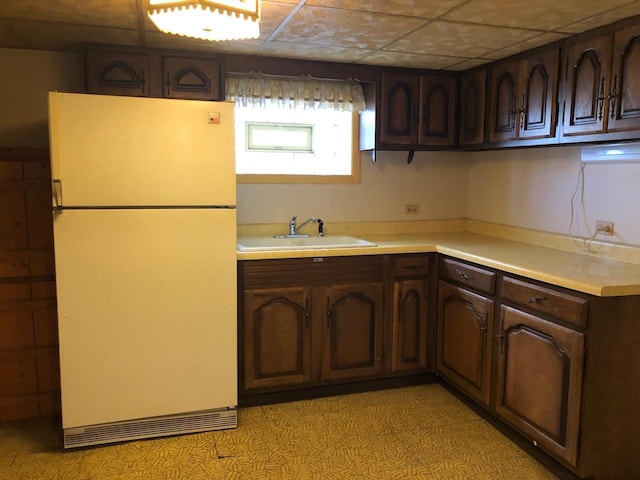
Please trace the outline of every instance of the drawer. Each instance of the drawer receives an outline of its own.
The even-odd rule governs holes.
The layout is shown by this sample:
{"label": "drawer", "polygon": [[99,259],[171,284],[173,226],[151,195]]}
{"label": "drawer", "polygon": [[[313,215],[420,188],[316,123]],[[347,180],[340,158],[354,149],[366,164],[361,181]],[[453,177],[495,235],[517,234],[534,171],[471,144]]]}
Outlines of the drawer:
{"label": "drawer", "polygon": [[383,255],[371,255],[369,256],[357,256],[315,257],[279,259],[253,260],[238,262],[240,278],[244,289],[269,288],[295,286],[337,285],[341,284],[379,282],[383,282]]}
{"label": "drawer", "polygon": [[549,315],[582,327],[587,327],[588,303],[588,299],[573,295],[557,290],[540,286],[506,276],[503,276],[503,296],[504,300],[524,306],[532,310]]}
{"label": "drawer", "polygon": [[447,258],[441,258],[439,265],[439,275],[441,279],[447,279],[456,283],[472,287],[478,290],[491,294],[495,294],[496,273],[491,271],[487,270],[461,262]]}
{"label": "drawer", "polygon": [[409,276],[424,276],[429,275],[431,256],[425,255],[398,255],[393,257],[393,266],[394,276],[398,277]]}

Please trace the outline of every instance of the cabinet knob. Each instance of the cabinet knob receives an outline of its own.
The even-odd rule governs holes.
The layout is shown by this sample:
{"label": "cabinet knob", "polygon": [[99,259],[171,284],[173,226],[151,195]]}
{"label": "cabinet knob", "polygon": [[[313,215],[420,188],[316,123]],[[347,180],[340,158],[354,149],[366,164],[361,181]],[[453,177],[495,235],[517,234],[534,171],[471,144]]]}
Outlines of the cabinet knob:
{"label": "cabinet knob", "polygon": [[457,269],[455,271],[456,275],[460,276],[461,277],[466,280],[468,280],[471,278],[467,274]]}
{"label": "cabinet knob", "polygon": [[529,299],[528,303],[533,304],[540,303],[544,301],[548,300],[548,298],[543,296],[539,296],[541,297],[534,297]]}

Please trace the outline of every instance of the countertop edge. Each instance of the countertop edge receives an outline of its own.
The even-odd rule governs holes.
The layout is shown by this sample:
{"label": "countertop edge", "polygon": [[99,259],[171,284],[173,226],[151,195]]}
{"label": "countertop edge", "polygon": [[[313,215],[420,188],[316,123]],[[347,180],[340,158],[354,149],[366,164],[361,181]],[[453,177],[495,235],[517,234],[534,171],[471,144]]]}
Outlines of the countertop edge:
{"label": "countertop edge", "polygon": [[[531,245],[511,240],[497,238],[469,232],[448,233],[419,235],[411,234],[379,235],[362,235],[358,237],[377,243],[375,247],[336,248],[326,249],[320,248],[297,250],[287,250],[237,251],[237,260],[245,261],[271,259],[302,258],[361,255],[373,255],[415,253],[439,253],[520,276],[591,295],[601,297],[628,296],[640,294],[640,266],[619,261],[571,253],[556,249]],[[599,270],[609,270],[624,271],[630,279],[617,281],[600,273]],[[540,259],[546,256],[553,257],[545,262]],[[590,270],[597,270],[598,274],[593,274]]]}

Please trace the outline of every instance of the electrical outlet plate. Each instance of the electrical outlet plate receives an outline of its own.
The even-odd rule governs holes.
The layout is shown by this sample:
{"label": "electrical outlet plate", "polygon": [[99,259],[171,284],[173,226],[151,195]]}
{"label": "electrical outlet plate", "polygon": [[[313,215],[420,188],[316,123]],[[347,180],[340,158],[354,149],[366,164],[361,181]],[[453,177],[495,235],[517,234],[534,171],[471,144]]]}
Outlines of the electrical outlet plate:
{"label": "electrical outlet plate", "polygon": [[595,229],[596,234],[612,236],[614,233],[614,223],[609,221],[601,221],[597,220],[596,222]]}
{"label": "electrical outlet plate", "polygon": [[419,213],[419,205],[415,204],[407,204],[405,207],[405,214],[408,215],[418,215]]}

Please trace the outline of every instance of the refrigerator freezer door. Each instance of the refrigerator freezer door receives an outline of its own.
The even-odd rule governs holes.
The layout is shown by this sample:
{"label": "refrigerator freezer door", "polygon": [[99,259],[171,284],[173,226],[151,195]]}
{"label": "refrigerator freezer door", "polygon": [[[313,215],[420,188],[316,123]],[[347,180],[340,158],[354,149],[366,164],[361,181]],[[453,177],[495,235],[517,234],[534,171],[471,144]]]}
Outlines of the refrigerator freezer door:
{"label": "refrigerator freezer door", "polygon": [[236,205],[233,103],[211,102],[61,93],[51,92],[49,96],[49,118],[52,178],[61,180],[63,206],[117,206]]}
{"label": "refrigerator freezer door", "polygon": [[63,428],[67,428],[211,409],[237,405],[236,322],[236,233],[235,210],[196,209],[146,210],[70,210],[56,214],[54,221],[61,369]]}

